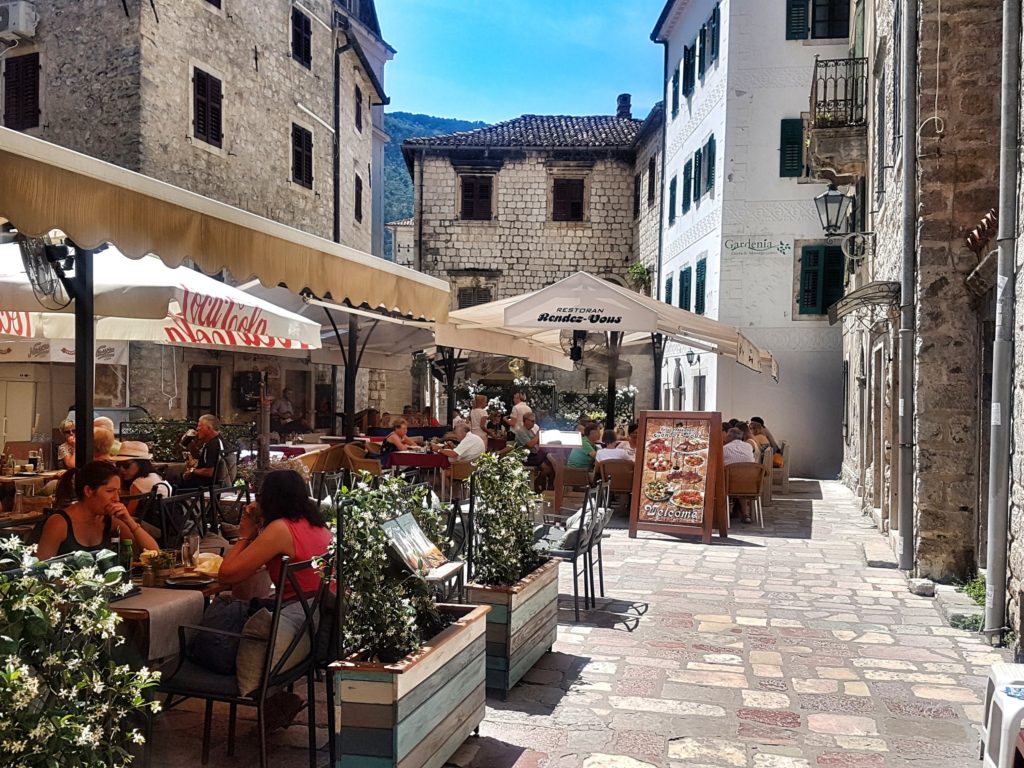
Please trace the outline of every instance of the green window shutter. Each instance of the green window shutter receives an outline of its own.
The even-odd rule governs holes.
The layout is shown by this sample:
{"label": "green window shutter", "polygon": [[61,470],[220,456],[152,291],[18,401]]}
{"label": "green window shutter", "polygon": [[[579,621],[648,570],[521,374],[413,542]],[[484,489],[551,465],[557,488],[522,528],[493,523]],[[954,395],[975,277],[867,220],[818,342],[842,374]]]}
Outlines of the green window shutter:
{"label": "green window shutter", "polygon": [[827,312],[828,308],[843,297],[845,290],[845,257],[840,246],[825,246],[824,261],[822,272],[823,299],[822,304],[822,313]]}
{"label": "green window shutter", "polygon": [[803,122],[801,118],[781,119],[780,136],[780,177],[799,177],[803,175],[804,164],[803,139]]}
{"label": "green window shutter", "polygon": [[692,176],[692,161],[687,161],[684,166],[683,175],[683,189],[682,210],[684,214],[689,211],[691,206]]}
{"label": "green window shutter", "polygon": [[711,16],[710,25],[711,38],[710,45],[710,57],[712,62],[717,61],[719,57],[720,49],[720,28],[721,24],[720,7],[717,3]]}
{"label": "green window shutter", "polygon": [[698,67],[698,74],[702,79],[708,64],[708,32],[706,24],[701,27],[698,38],[698,48],[699,52]]}
{"label": "green window shutter", "polygon": [[693,199],[695,203],[700,200],[703,193],[702,180],[702,149],[697,149],[694,154],[693,163]]}
{"label": "green window shutter", "polygon": [[808,38],[809,25],[808,12],[808,0],[786,0],[786,40],[802,40]]}
{"label": "green window shutter", "polygon": [[824,246],[804,246],[801,250],[801,261],[798,303],[799,314],[809,314],[818,315],[823,314],[823,269],[826,259]]}
{"label": "green window shutter", "polygon": [[705,311],[706,270],[706,259],[701,259],[697,262],[696,269],[696,286],[694,300],[694,310],[696,314],[703,315]]}
{"label": "green window shutter", "polygon": [[712,192],[714,188],[715,180],[715,168],[716,146],[714,135],[709,137],[704,149],[706,168],[706,176],[705,191]]}
{"label": "green window shutter", "polygon": [[[668,213],[668,219],[669,225],[674,224],[676,216],[677,182],[676,176],[670,180],[669,190]],[[685,192],[684,194],[684,204],[685,202]]]}
{"label": "green window shutter", "polygon": [[684,95],[689,96],[693,93],[695,85],[695,48],[690,46],[685,46],[683,58],[683,80],[682,91]]}
{"label": "green window shutter", "polygon": [[691,307],[691,297],[692,267],[686,267],[680,274],[679,301],[678,306],[683,309],[689,311]]}
{"label": "green window shutter", "polygon": [[664,299],[665,303],[670,304],[672,303],[673,295],[673,280],[672,276],[668,276],[665,283],[664,295]]}
{"label": "green window shutter", "polygon": [[672,79],[672,93],[671,97],[672,111],[672,116],[674,117],[678,114],[679,108],[680,73],[679,67],[677,67],[674,72]]}

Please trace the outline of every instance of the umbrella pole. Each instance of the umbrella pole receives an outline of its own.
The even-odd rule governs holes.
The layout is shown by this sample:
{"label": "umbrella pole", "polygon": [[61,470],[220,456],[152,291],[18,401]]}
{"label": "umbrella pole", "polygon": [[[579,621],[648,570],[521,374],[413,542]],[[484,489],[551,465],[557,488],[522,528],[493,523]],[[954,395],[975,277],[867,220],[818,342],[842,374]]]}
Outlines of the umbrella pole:
{"label": "umbrella pole", "polygon": [[653,366],[653,393],[652,402],[655,410],[661,410],[662,382],[662,370],[664,355],[665,343],[664,336],[659,333],[651,333],[652,346]]}
{"label": "umbrella pole", "polygon": [[351,441],[355,435],[355,410],[356,394],[355,390],[359,356],[357,347],[359,333],[358,318],[350,313],[348,320],[349,325],[348,336],[348,353],[346,357],[345,374],[344,407],[344,414],[345,438]]}
{"label": "umbrella pole", "polygon": [[76,247],[74,264],[75,274],[73,278],[62,277],[62,281],[75,302],[75,405],[76,439],[75,459],[76,467],[83,467],[93,457],[93,428],[95,332],[94,315],[93,266],[95,251]]}
{"label": "umbrella pole", "polygon": [[608,333],[608,347],[609,351],[606,402],[606,412],[605,429],[615,429],[615,417],[616,387],[618,368],[620,343],[623,333],[614,331]]}

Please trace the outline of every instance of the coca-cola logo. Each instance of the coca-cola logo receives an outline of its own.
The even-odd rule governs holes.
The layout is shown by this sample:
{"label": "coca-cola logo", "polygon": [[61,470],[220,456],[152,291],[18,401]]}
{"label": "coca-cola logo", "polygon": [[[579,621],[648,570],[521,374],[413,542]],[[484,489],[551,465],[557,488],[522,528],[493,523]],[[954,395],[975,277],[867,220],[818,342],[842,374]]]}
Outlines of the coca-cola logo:
{"label": "coca-cola logo", "polygon": [[230,299],[197,294],[183,287],[181,318],[191,325],[212,329],[265,336],[267,332],[267,322],[261,309],[242,305]]}
{"label": "coca-cola logo", "polygon": [[267,349],[298,350],[307,350],[311,347],[305,343],[285,338],[264,335],[198,327],[189,323],[179,315],[172,315],[164,329],[168,341],[173,344],[208,345]]}
{"label": "coca-cola logo", "polygon": [[15,336],[25,338],[29,338],[33,335],[31,317],[30,313],[24,312],[0,311],[0,335]]}

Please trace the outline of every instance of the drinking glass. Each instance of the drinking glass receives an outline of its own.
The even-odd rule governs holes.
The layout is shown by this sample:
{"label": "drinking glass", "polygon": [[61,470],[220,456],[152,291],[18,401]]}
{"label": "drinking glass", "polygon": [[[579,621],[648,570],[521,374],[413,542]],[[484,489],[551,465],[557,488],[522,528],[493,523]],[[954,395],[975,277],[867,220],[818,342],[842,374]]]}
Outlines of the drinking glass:
{"label": "drinking glass", "polygon": [[182,565],[187,569],[195,568],[195,556],[198,552],[200,544],[200,538],[198,534],[189,534],[184,539],[182,545]]}

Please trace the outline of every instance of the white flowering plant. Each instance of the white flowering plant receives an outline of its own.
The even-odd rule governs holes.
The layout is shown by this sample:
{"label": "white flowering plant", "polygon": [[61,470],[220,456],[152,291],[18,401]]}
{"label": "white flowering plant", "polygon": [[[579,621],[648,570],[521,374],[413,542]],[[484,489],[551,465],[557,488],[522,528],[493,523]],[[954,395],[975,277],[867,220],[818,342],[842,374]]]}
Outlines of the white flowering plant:
{"label": "white flowering plant", "polygon": [[381,524],[410,511],[428,538],[443,549],[443,524],[439,508],[424,498],[429,493],[423,486],[411,486],[400,477],[384,476],[375,479],[366,473],[361,473],[351,488],[344,487],[339,491],[337,502],[338,515],[343,524],[342,547],[343,556],[338,582],[344,596],[344,620],[342,626],[340,654],[342,658],[356,655],[360,660],[392,663],[419,650],[424,642],[446,626],[426,582],[420,577],[389,565],[389,544]]}
{"label": "white flowering plant", "polygon": [[130,588],[113,552],[77,553],[63,562],[40,562],[34,557],[35,548],[15,538],[0,540],[0,750],[4,752],[3,764],[29,768],[102,768],[128,766],[132,761],[131,746],[145,742],[141,727],[145,711],[158,712],[158,703],[146,700],[144,692],[157,683],[158,673],[118,663],[113,650],[124,638],[116,633],[119,617],[110,609],[110,600]]}
{"label": "white flowering plant", "polygon": [[533,511],[541,498],[533,492],[530,476],[524,464],[526,450],[518,450],[502,455],[486,453],[476,460],[475,481],[476,496],[475,509],[475,526],[476,542],[473,581],[484,586],[512,586],[545,562],[543,556],[534,549],[534,538],[531,520]]}

